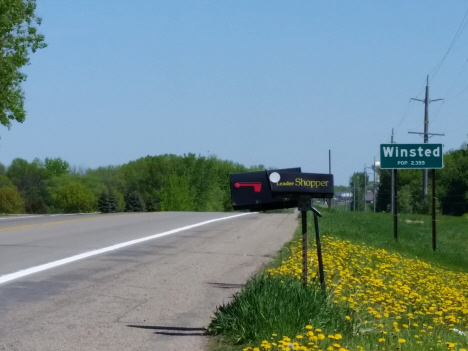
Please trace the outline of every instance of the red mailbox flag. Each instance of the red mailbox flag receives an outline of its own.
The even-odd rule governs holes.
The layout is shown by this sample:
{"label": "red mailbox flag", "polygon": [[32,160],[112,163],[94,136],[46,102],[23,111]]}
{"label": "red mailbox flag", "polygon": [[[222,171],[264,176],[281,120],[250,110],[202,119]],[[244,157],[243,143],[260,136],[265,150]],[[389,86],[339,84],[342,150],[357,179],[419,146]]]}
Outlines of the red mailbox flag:
{"label": "red mailbox flag", "polygon": [[253,183],[242,182],[238,182],[234,184],[235,189],[236,188],[245,187],[252,187],[254,188],[254,192],[261,192],[261,183],[257,182]]}

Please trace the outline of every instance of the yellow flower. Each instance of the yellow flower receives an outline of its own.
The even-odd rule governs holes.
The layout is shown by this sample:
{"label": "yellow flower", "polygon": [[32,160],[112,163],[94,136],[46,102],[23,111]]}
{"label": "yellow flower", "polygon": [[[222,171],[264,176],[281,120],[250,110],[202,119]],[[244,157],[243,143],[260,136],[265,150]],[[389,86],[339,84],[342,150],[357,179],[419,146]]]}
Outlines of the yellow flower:
{"label": "yellow flower", "polygon": [[399,338],[398,341],[398,343],[402,344],[400,343],[404,343],[407,341],[405,339],[401,338]]}

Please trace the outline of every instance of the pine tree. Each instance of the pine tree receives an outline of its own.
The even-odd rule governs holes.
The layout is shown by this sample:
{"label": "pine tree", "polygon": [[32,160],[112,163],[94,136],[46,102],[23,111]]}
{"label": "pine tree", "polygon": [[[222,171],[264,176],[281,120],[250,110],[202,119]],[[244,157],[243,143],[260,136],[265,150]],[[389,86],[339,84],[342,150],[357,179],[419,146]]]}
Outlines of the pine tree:
{"label": "pine tree", "polygon": [[111,190],[113,189],[108,189],[108,194],[109,208],[111,213],[119,212],[119,205],[117,197],[113,191]]}
{"label": "pine tree", "polygon": [[103,213],[107,213],[111,212],[112,208],[111,204],[110,195],[108,190],[104,190],[101,194],[98,200],[98,210]]}
{"label": "pine tree", "polygon": [[145,203],[138,192],[136,191],[132,191],[126,198],[126,211],[129,212],[141,212],[145,211]]}

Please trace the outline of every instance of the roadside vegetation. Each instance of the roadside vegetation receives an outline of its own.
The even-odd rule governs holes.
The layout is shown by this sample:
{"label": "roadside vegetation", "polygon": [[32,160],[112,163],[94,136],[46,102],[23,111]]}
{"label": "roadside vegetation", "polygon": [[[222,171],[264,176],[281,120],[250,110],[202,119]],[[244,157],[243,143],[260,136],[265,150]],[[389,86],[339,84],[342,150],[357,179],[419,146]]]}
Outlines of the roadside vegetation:
{"label": "roadside vegetation", "polygon": [[232,211],[228,178],[227,174],[265,169],[261,165],[248,168],[230,161],[221,160],[214,156],[205,157],[189,154],[181,156],[171,155],[149,156],[118,166],[100,167],[96,169],[80,169],[59,158],[41,160],[35,159],[31,162],[16,157],[9,166],[0,164],[0,213],[10,214],[17,213],[74,213],[99,211],[105,213],[127,211],[131,212],[150,211]]}
{"label": "roadside vegetation", "polygon": [[209,333],[217,336],[212,343],[212,350],[335,350],[339,351],[352,350],[468,350],[468,260],[465,256],[468,238],[468,217],[438,216],[438,249],[433,253],[431,243],[431,217],[422,215],[400,215],[399,220],[399,236],[396,242],[393,236],[393,217],[389,214],[324,210],[324,217],[319,218],[327,288],[325,292],[319,286],[313,223],[309,222],[309,281],[305,288],[300,281],[302,272],[302,255],[299,229],[294,240],[284,247],[273,264],[247,283],[243,291],[235,295],[231,302],[219,307],[208,329]]}

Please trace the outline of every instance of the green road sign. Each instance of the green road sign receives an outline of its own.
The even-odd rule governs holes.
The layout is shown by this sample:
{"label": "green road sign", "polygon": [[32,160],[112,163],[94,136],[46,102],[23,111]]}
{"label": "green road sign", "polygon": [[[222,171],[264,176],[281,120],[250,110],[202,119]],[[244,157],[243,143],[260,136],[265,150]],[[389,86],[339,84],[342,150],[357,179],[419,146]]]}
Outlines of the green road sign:
{"label": "green road sign", "polygon": [[380,168],[383,169],[430,169],[443,168],[443,157],[442,144],[380,144],[380,159],[381,163]]}

